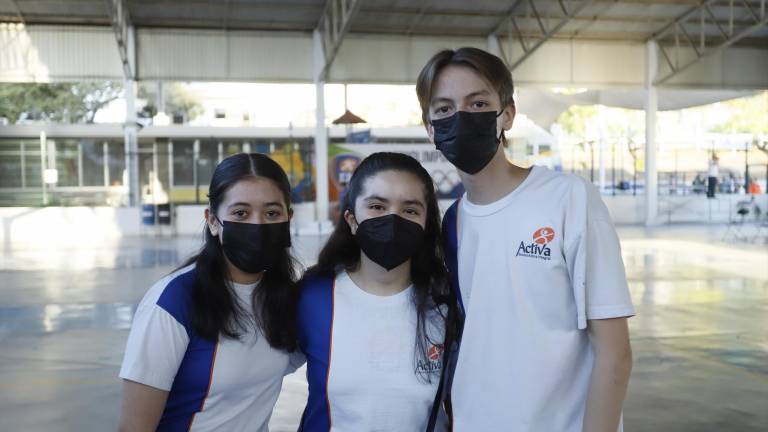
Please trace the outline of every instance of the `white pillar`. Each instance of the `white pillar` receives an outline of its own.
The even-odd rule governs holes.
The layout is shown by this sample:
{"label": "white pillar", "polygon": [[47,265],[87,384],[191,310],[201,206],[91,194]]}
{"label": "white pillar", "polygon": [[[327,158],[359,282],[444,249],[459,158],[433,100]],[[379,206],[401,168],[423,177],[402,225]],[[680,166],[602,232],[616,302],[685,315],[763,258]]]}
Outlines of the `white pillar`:
{"label": "white pillar", "polygon": [[124,86],[126,105],[126,114],[124,128],[124,136],[127,178],[128,196],[128,200],[129,206],[139,206],[141,203],[138,162],[138,132],[139,128],[137,122],[135,106],[136,88],[134,80],[124,80]]}
{"label": "white pillar", "polygon": [[41,183],[43,198],[43,205],[46,206],[49,204],[47,186],[46,177],[45,173],[47,168],[46,159],[47,141],[47,137],[45,131],[40,131],[40,153]]}
{"label": "white pillar", "polygon": [[500,44],[497,36],[493,35],[489,35],[487,38],[487,50],[488,52],[501,58],[502,54]]}
{"label": "white pillar", "polygon": [[598,143],[599,177],[599,189],[601,194],[605,193],[606,181],[605,152],[606,132],[604,116],[604,105],[598,105]]}
{"label": "white pillar", "polygon": [[328,221],[329,211],[328,163],[328,137],[325,123],[324,94],[325,76],[323,76],[323,71],[325,64],[325,58],[322,41],[322,37],[319,31],[315,30],[313,34],[314,62],[314,71],[316,94],[316,121],[315,138],[314,142],[315,146],[316,176],[315,180],[316,190],[316,220],[320,226]]}
{"label": "white pillar", "polygon": [[128,63],[130,67],[130,75],[124,79],[124,88],[126,104],[126,113],[124,127],[124,140],[125,146],[128,198],[129,206],[137,206],[141,205],[141,199],[138,162],[138,137],[139,125],[137,121],[135,101],[137,92],[136,85],[136,67],[135,30],[133,26],[129,26],[127,31],[126,50],[128,57]]}
{"label": "white pillar", "polygon": [[163,81],[157,80],[157,112],[166,114],[165,93],[165,89]]}
{"label": "white pillar", "polygon": [[646,113],[645,132],[646,143],[645,154],[645,202],[646,213],[645,222],[646,226],[654,225],[657,221],[658,211],[658,200],[657,167],[656,163],[657,155],[656,132],[656,117],[658,105],[657,94],[656,88],[654,84],[658,69],[658,47],[655,41],[649,41],[647,44],[646,79],[646,98],[645,109]]}

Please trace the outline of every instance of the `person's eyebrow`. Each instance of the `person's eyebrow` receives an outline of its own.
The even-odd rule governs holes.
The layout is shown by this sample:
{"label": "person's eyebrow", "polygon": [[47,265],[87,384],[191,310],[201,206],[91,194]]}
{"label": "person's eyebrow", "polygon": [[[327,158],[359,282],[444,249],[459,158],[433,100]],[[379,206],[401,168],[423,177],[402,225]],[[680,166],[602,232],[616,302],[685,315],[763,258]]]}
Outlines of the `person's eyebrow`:
{"label": "person's eyebrow", "polygon": [[439,103],[449,103],[449,104],[453,103],[453,100],[449,98],[445,97],[438,97],[431,100],[430,106],[433,106]]}
{"label": "person's eyebrow", "polygon": [[389,200],[385,198],[376,195],[372,195],[363,199],[365,200],[363,201],[380,201],[385,203],[389,203]]}
{"label": "person's eyebrow", "polygon": [[471,99],[478,96],[490,96],[490,92],[484,89],[483,90],[475,91],[465,96],[465,99]]}
{"label": "person's eyebrow", "polygon": [[251,207],[249,203],[243,202],[238,202],[231,204],[226,208],[229,209],[235,207],[242,206],[247,207]]}
{"label": "person's eyebrow", "polygon": [[[492,94],[488,90],[484,89],[474,91],[464,96],[464,100],[470,99],[481,96],[484,97],[488,97]],[[439,103],[453,103],[452,99],[445,97],[437,97],[431,101],[430,105],[433,106]]]}
{"label": "person's eyebrow", "polygon": [[279,202],[268,202],[264,204],[264,207],[280,207],[282,210],[283,206],[283,203]]}
{"label": "person's eyebrow", "polygon": [[402,202],[405,205],[413,205],[421,207],[423,210],[425,207],[425,206],[422,201],[418,200],[407,200]]}

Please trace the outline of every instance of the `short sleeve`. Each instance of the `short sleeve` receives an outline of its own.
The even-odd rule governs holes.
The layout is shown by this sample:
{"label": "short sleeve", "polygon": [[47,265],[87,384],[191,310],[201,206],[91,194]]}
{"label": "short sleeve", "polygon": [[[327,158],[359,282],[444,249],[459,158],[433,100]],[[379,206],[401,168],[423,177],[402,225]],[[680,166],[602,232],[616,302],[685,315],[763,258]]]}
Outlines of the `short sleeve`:
{"label": "short sleeve", "polygon": [[565,254],[577,304],[578,315],[578,328],[585,329],[587,320],[606,319],[632,316],[635,312],[631,300],[618,236],[607,209],[595,187],[580,179],[574,183],[566,216],[566,231]]}
{"label": "short sleeve", "polygon": [[142,303],[137,310],[128,339],[123,362],[120,373],[121,378],[150,386],[161,390],[170,391],[175,377],[186,351],[189,341],[189,337],[185,328],[166,310],[154,303],[146,304]]}
{"label": "short sleeve", "polygon": [[289,362],[284,375],[288,375],[293,373],[302,366],[306,363],[306,356],[301,350],[297,349],[297,350],[289,354]]}

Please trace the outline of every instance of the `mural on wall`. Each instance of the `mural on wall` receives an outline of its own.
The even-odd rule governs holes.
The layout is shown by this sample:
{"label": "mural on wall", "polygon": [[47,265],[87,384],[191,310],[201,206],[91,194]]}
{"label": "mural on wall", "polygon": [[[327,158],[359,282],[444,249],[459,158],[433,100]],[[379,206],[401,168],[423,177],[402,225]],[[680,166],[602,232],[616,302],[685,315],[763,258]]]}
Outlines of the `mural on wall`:
{"label": "mural on wall", "polygon": [[458,198],[465,192],[459,176],[452,164],[431,144],[395,144],[377,143],[375,144],[337,144],[329,147],[329,163],[330,201],[338,201],[343,194],[343,190],[357,165],[363,159],[370,154],[378,152],[396,152],[406,154],[418,160],[430,174],[435,184],[439,199],[453,199]]}

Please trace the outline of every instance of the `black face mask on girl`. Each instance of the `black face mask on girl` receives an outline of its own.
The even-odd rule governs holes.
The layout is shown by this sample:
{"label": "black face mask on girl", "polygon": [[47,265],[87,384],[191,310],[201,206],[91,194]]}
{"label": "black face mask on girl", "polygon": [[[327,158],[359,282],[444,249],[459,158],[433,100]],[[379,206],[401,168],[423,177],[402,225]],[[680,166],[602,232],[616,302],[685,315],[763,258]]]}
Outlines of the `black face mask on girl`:
{"label": "black face mask on girl", "polygon": [[358,244],[367,257],[389,271],[404,263],[420,250],[423,245],[424,237],[424,229],[417,223],[408,220],[394,214],[368,219],[359,224],[355,235]]}
{"label": "black face mask on girl", "polygon": [[222,247],[225,255],[234,266],[246,273],[254,274],[269,269],[274,266],[282,250],[291,246],[289,222],[262,224],[243,223],[228,221],[219,221],[223,227]]}
{"label": "black face mask on girl", "polygon": [[495,111],[475,112],[458,111],[453,115],[447,118],[432,121],[436,148],[455,166],[462,171],[471,174],[475,174],[483,169],[494,157],[501,139],[501,134],[496,137],[496,120],[503,112],[496,113]]}

